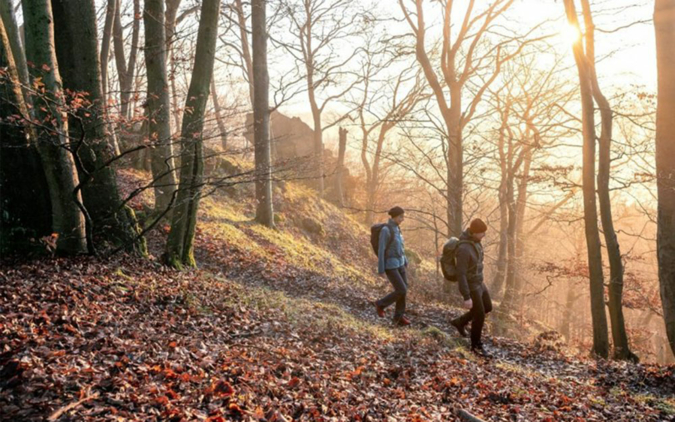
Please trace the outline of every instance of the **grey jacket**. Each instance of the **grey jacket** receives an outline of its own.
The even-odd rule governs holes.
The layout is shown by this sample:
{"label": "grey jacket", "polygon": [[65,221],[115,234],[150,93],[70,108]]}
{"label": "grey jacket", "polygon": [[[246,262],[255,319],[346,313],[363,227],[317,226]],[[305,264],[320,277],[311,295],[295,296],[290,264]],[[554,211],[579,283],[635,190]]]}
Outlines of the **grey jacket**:
{"label": "grey jacket", "polygon": [[458,287],[465,301],[471,297],[469,292],[479,289],[483,284],[483,249],[480,243],[473,241],[467,230],[458,238],[470,242],[460,244],[456,252],[456,262]]}
{"label": "grey jacket", "polygon": [[[388,269],[394,269],[406,266],[408,262],[405,254],[404,241],[399,226],[390,218],[387,224],[380,230],[378,257],[378,273],[383,273]],[[391,239],[392,234],[390,228],[393,228],[393,239]]]}

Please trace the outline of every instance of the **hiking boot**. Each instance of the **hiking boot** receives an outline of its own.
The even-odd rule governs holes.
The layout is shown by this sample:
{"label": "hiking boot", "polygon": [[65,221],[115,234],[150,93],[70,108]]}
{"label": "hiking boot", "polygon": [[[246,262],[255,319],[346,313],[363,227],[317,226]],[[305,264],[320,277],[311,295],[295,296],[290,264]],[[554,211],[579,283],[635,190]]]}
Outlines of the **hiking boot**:
{"label": "hiking boot", "polygon": [[381,318],[385,317],[385,312],[383,307],[379,306],[377,302],[371,302],[371,303],[375,308],[377,315]]}
{"label": "hiking boot", "polygon": [[394,323],[398,326],[407,326],[411,324],[410,320],[404,316]]}
{"label": "hiking boot", "polygon": [[456,320],[451,320],[450,323],[453,327],[455,327],[461,336],[465,338],[469,336],[466,330],[466,325],[462,325]]}
{"label": "hiking boot", "polygon": [[471,348],[471,352],[475,354],[476,356],[481,357],[487,359],[491,359],[492,355],[488,352],[486,351],[482,345],[477,345],[479,346],[472,346]]}

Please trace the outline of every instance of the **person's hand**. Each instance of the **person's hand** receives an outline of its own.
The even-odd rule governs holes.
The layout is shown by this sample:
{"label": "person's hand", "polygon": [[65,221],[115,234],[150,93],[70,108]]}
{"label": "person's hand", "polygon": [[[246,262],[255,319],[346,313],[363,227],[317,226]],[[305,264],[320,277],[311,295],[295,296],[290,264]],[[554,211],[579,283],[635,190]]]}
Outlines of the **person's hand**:
{"label": "person's hand", "polygon": [[384,279],[386,279],[386,273],[384,272],[380,273],[379,272],[378,276]]}
{"label": "person's hand", "polygon": [[464,308],[469,309],[471,309],[473,305],[472,300],[473,299],[467,299],[469,300],[465,300],[463,304]]}

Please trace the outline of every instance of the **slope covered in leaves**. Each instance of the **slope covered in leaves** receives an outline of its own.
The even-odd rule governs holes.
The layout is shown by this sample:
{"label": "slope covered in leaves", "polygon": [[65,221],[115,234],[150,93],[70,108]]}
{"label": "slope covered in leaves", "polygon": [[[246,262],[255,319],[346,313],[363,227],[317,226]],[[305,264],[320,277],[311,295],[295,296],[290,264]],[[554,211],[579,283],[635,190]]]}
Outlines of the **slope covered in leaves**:
{"label": "slope covered in leaves", "polygon": [[[288,202],[279,232],[265,229],[250,223],[250,206],[244,200],[210,198],[205,201],[197,242],[198,271],[175,272],[150,261],[121,257],[104,262],[89,258],[44,260],[33,262],[4,262],[0,268],[0,420],[246,420],[257,421],[324,420],[454,420],[461,409],[487,420],[648,421],[672,420],[674,412],[672,368],[600,362],[568,357],[555,350],[554,338],[544,337],[529,345],[496,338],[488,343],[497,358],[485,362],[466,352],[464,342],[448,333],[447,318],[457,311],[413,301],[411,311],[415,323],[412,329],[394,329],[388,321],[376,318],[366,302],[387,290],[387,286],[373,277],[365,230],[303,189],[288,187],[283,200]],[[326,211],[322,232],[301,219]],[[161,245],[162,229],[151,238],[151,245]]]}

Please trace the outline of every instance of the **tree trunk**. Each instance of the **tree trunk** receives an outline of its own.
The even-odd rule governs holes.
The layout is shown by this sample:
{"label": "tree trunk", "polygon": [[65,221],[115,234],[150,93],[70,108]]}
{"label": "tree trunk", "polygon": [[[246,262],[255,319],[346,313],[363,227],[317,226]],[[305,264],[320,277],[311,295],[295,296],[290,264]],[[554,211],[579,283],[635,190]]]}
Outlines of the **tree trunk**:
{"label": "tree trunk", "polygon": [[336,180],[336,189],[338,198],[338,202],[341,207],[345,206],[344,205],[344,183],[343,179],[344,175],[344,164],[346,148],[347,138],[347,130],[340,127],[339,132],[339,147],[338,160],[336,168],[336,172],[335,176]]}
{"label": "tree trunk", "polygon": [[313,118],[314,166],[313,176],[315,179],[315,187],[320,196],[323,197],[324,193],[324,180],[325,176],[324,171],[324,152],[322,135],[323,131],[321,120],[321,112],[317,105],[314,96],[314,89],[310,88],[309,92],[310,98],[310,102]]}
{"label": "tree trunk", "polygon": [[496,269],[491,286],[491,294],[496,300],[501,301],[505,282],[508,239],[508,235],[507,231],[508,225],[508,208],[506,200],[506,187],[505,185],[499,189],[499,199],[500,219],[499,238],[498,253],[496,265]]}
{"label": "tree trunk", "polygon": [[611,151],[613,112],[608,101],[600,89],[595,68],[594,39],[594,27],[589,1],[582,0],[582,7],[585,24],[586,54],[588,60],[593,96],[600,110],[601,120],[601,133],[599,141],[599,153],[597,182],[601,219],[610,267],[609,296],[608,303],[614,350],[613,356],[615,359],[637,361],[637,356],[630,351],[622,306],[623,279],[624,271],[618,239],[613,225],[609,183],[611,166]]}
{"label": "tree trunk", "polygon": [[[591,313],[593,326],[593,353],[597,356],[607,359],[609,352],[608,330],[605,309],[603,275],[600,237],[597,224],[598,220],[595,190],[595,146],[594,107],[589,70],[581,39],[573,43],[573,52],[579,75],[582,106],[583,162],[582,178],[584,203],[584,218],[590,278]],[[579,25],[573,0],[564,0],[564,4],[568,21],[574,28],[579,28]]]}
{"label": "tree trunk", "polygon": [[567,285],[567,292],[564,312],[563,314],[560,331],[561,331],[561,335],[565,338],[568,345],[571,344],[571,334],[572,318],[574,306],[577,297],[575,293],[575,288],[574,284],[572,280],[568,280]]}
{"label": "tree trunk", "polygon": [[234,0],[234,5],[237,16],[239,29],[240,33],[242,58],[245,69],[245,74],[248,84],[250,101],[251,101],[252,106],[254,101],[254,81],[253,68],[248,38],[248,34],[246,22],[246,18],[244,13],[242,0]]}
{"label": "tree trunk", "polygon": [[516,229],[515,277],[518,294],[516,298],[516,311],[522,313],[524,301],[525,280],[523,276],[524,272],[522,271],[524,263],[524,258],[527,252],[525,249],[527,244],[524,240],[524,223],[526,215],[528,193],[529,179],[534,151],[534,145],[528,145],[523,152],[523,162],[522,160],[523,169],[518,182],[518,193],[516,207],[517,212]]}
{"label": "tree trunk", "polygon": [[274,217],[272,195],[271,170],[272,172],[269,130],[269,78],[267,64],[267,41],[266,12],[267,0],[253,0],[252,4],[253,64],[254,102],[254,133],[256,180],[256,198],[257,202],[256,221],[269,227],[274,227]]}
{"label": "tree trunk", "polygon": [[154,180],[155,202],[155,212],[162,212],[173,204],[173,197],[177,182],[176,178],[173,153],[173,141],[171,136],[170,117],[171,108],[166,65],[165,50],[164,0],[146,0],[143,14],[145,30],[145,56],[147,71],[147,104],[149,116],[149,132],[150,142],[155,146],[152,150],[152,171]]}
{"label": "tree trunk", "polygon": [[656,0],[655,5],[654,18],[656,41],[658,80],[657,94],[658,101],[656,121],[656,162],[658,205],[657,253],[658,259],[660,292],[667,335],[671,349],[675,354],[675,118],[675,51],[672,47],[675,43],[675,0]]}
{"label": "tree trunk", "polygon": [[451,106],[448,112],[448,116],[446,123],[449,135],[448,143],[447,172],[447,199],[448,237],[459,237],[463,230],[463,217],[462,213],[463,207],[463,155],[461,119],[461,100],[462,90],[460,85],[451,87]]}
{"label": "tree trunk", "polygon": [[220,105],[216,88],[215,77],[211,81],[211,93],[214,106],[214,111],[217,124],[221,141],[221,145],[224,152],[228,149],[227,140],[228,135],[226,126],[222,115],[222,111]]}
{"label": "tree trunk", "polygon": [[[18,70],[13,58],[12,46],[4,26],[5,14],[0,19],[0,68],[7,68],[8,72],[0,74],[0,255],[12,253],[27,253],[33,245],[29,239],[37,239],[50,235],[52,223],[50,211],[51,207],[46,179],[36,148],[28,134],[28,127],[24,120],[12,121],[11,116],[20,115],[28,119],[28,109],[25,103]],[[13,13],[9,18],[14,19]]]}
{"label": "tree trunk", "polygon": [[113,25],[113,33],[114,55],[119,82],[120,96],[120,106],[122,106],[122,96],[127,86],[127,68],[125,55],[124,34],[121,19],[121,10],[122,4],[121,0],[116,0],[115,11]]}
{"label": "tree trunk", "polygon": [[517,299],[520,294],[517,284],[516,271],[517,263],[516,254],[517,238],[516,240],[517,214],[517,207],[514,190],[514,178],[513,169],[509,168],[509,173],[507,177],[507,183],[506,202],[508,214],[507,233],[507,258],[506,271],[505,292],[503,300],[500,305],[499,311],[508,315],[513,315],[517,310]]}
{"label": "tree trunk", "polygon": [[172,113],[176,130],[181,127],[181,114],[178,105],[178,97],[176,83],[176,70],[175,55],[173,47],[177,14],[182,0],[166,0],[165,27],[166,25],[166,48],[168,52],[166,59],[168,60],[169,72],[170,77],[169,78],[171,90]]}
{"label": "tree trunk", "polygon": [[123,27],[121,21],[121,0],[116,0],[113,28],[114,50],[120,90],[120,114],[123,119],[129,119],[129,106],[132,92],[138,47],[139,34],[140,30],[140,0],[134,0],[133,7],[133,13],[132,36],[130,53],[128,63],[125,56],[124,33]]}
{"label": "tree trunk", "polygon": [[43,123],[37,134],[37,146],[47,179],[52,207],[53,230],[58,236],[56,244],[57,252],[65,254],[75,254],[87,252],[84,216],[80,207],[82,203],[81,194],[74,189],[79,183],[73,156],[68,150],[69,144],[67,119],[63,110],[64,104],[61,80],[55,54],[52,10],[49,0],[24,0],[22,4],[25,25],[26,47],[26,59],[35,65],[29,69],[33,81],[39,78],[45,89],[44,95],[34,99],[36,119]]}
{"label": "tree trunk", "polygon": [[117,4],[118,0],[108,0],[106,10],[106,14],[102,37],[100,58],[101,72],[102,97],[104,100],[104,105],[107,109],[108,93],[108,64],[110,56],[110,50],[113,28],[113,22],[115,21]]}
{"label": "tree trunk", "polygon": [[192,75],[184,110],[192,111],[184,116],[181,134],[182,151],[179,189],[177,195],[177,205],[173,212],[171,228],[167,243],[166,259],[168,264],[176,268],[196,265],[193,250],[198,207],[203,179],[203,130],[206,105],[208,100],[215,56],[220,0],[204,0],[202,7],[197,39],[195,58]]}
{"label": "tree trunk", "polygon": [[78,109],[76,115],[69,119],[70,135],[76,145],[79,160],[78,173],[84,205],[91,218],[91,231],[95,237],[110,242],[116,246],[126,245],[127,250],[146,253],[145,243],[135,241],[138,236],[138,228],[132,209],[123,207],[118,190],[115,172],[109,161],[114,157],[107,142],[108,136],[106,128],[104,100],[101,88],[101,79],[96,32],[96,8],[93,0],[82,0],[75,2],[68,0],[52,0],[56,52],[64,87],[74,93],[87,93],[88,104]]}
{"label": "tree trunk", "polygon": [[5,32],[11,47],[11,51],[15,67],[18,74],[18,79],[22,86],[22,91],[24,96],[24,100],[28,105],[29,97],[26,87],[30,86],[30,82],[25,53],[23,44],[12,3],[10,0],[0,0],[0,19],[4,21]]}

